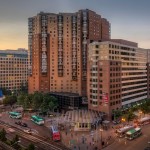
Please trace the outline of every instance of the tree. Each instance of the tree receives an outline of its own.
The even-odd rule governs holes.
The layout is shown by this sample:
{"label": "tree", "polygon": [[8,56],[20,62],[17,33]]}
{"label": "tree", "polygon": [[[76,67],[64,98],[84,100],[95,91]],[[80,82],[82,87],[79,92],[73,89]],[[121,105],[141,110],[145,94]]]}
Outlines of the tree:
{"label": "tree", "polygon": [[26,95],[24,101],[23,107],[24,109],[31,108],[32,104],[31,105],[32,101],[33,100],[31,100],[29,95]]}
{"label": "tree", "polygon": [[[58,106],[58,101],[56,97],[52,96],[50,96],[50,100],[52,103],[49,105],[51,105],[50,108],[54,111],[55,108],[58,108],[59,104]],[[53,105],[52,104],[53,102]]]}
{"label": "tree", "polygon": [[6,132],[4,128],[0,131],[0,140],[4,142],[7,140],[6,136]]}
{"label": "tree", "polygon": [[15,103],[17,102],[17,97],[14,95],[10,95],[12,96],[6,96],[3,101],[3,104],[6,105],[11,105],[11,106]]}
{"label": "tree", "polygon": [[32,103],[32,107],[34,110],[38,110],[40,107],[43,101],[43,97],[42,93],[36,92],[33,94]]}
{"label": "tree", "polygon": [[24,103],[26,95],[24,94],[20,94],[17,98],[17,103],[20,105],[24,105]]}
{"label": "tree", "polygon": [[29,144],[28,148],[26,149],[29,150],[35,150],[35,148],[34,144]]}
{"label": "tree", "polygon": [[0,88],[5,96],[10,95],[11,95],[11,91],[10,90],[3,87],[1,88]]}
{"label": "tree", "polygon": [[150,112],[150,108],[148,104],[147,103],[143,103],[140,107],[140,109],[144,114],[145,116],[145,114]]}
{"label": "tree", "polygon": [[11,143],[12,147],[13,147],[17,150],[20,150],[21,148],[20,144],[19,146],[18,144],[19,140],[19,136],[17,135],[12,139]]}
{"label": "tree", "polygon": [[48,103],[46,99],[44,99],[40,107],[40,109],[42,113],[47,112],[49,108]]}
{"label": "tree", "polygon": [[22,82],[20,88],[20,92],[24,93],[28,93],[28,82]]}
{"label": "tree", "polygon": [[50,101],[48,105],[49,109],[49,110],[53,111],[54,109],[55,104],[54,103],[53,101]]}
{"label": "tree", "polygon": [[118,109],[119,110],[114,110],[113,112],[114,116],[114,120],[116,120],[120,117],[122,116],[122,111]]}
{"label": "tree", "polygon": [[123,116],[123,118],[125,118],[127,122],[128,120],[128,122],[132,120],[136,117],[134,113],[132,112],[134,111],[129,110],[128,113]]}

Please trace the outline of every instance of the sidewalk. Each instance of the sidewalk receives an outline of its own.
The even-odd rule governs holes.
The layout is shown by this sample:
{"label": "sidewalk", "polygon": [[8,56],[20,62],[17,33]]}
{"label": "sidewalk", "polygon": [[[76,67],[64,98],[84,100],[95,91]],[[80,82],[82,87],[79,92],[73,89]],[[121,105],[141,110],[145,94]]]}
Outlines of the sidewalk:
{"label": "sidewalk", "polygon": [[[73,150],[96,150],[96,146],[98,150],[102,149],[101,142],[103,143],[103,147],[105,147],[113,143],[116,136],[113,129],[111,127],[107,130],[103,130],[101,135],[99,128],[96,130],[91,131],[93,132],[85,131],[86,132],[78,131],[73,131],[65,130],[61,132],[61,135],[62,143],[68,147],[69,147]],[[102,140],[101,138],[102,135]]]}

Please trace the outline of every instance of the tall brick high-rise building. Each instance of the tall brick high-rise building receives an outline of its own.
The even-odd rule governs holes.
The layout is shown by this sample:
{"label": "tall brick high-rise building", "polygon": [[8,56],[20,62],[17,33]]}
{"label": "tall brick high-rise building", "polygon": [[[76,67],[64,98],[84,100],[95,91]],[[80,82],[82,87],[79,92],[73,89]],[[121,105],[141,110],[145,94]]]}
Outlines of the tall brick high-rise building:
{"label": "tall brick high-rise building", "polygon": [[76,93],[82,96],[87,96],[87,87],[86,83],[87,77],[87,54],[88,44],[94,41],[104,41],[110,39],[110,23],[105,19],[91,10],[86,9],[84,10],[80,10],[75,13],[61,13],[57,14],[49,13],[45,13],[41,12],[34,17],[28,19],[29,31],[29,63],[30,67],[29,72],[29,94],[35,91],[52,92],[63,92]]}
{"label": "tall brick high-rise building", "polygon": [[87,82],[88,108],[91,110],[105,112],[110,119],[113,113],[117,110],[121,108],[126,109],[132,106],[139,105],[146,99],[150,97],[150,64],[150,50],[146,49],[139,48],[137,43],[129,41],[118,39],[112,39],[111,41],[99,42],[94,42],[89,44],[88,57]]}

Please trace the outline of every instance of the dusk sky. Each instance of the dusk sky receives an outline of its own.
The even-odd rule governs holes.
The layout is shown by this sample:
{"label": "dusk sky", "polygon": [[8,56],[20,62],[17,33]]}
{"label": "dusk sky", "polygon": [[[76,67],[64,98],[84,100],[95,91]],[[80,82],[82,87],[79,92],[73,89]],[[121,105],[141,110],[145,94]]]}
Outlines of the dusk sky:
{"label": "dusk sky", "polygon": [[150,0],[1,0],[0,3],[0,49],[11,49],[24,48],[28,48],[28,18],[34,16],[41,11],[54,13],[63,12],[75,12],[81,9],[85,9],[87,8],[92,10],[99,14],[103,17],[107,19],[111,24],[111,38],[120,38],[133,41],[139,43],[139,47],[146,48],[150,48]]}

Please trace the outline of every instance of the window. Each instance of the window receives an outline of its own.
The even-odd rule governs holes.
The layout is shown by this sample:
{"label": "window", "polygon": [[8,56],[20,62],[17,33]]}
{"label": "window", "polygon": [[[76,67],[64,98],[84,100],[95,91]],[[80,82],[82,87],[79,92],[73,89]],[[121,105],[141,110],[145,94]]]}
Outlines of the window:
{"label": "window", "polygon": [[[99,48],[99,45],[96,45],[95,48]],[[98,54],[98,53],[97,52],[97,54]]]}

